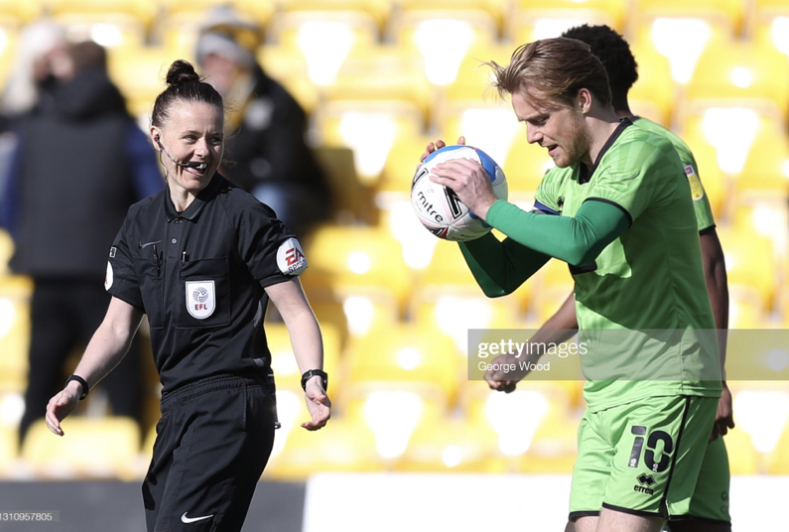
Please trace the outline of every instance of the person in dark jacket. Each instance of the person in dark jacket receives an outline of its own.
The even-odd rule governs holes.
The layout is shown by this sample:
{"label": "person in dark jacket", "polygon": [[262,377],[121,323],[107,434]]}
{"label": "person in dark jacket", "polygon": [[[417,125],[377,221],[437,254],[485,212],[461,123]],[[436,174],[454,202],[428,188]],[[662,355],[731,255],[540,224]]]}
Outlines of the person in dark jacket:
{"label": "person in dark jacket", "polygon": [[232,182],[275,210],[277,216],[298,236],[302,238],[311,225],[329,217],[331,212],[330,193],[326,178],[305,140],[307,117],[300,105],[284,87],[266,74],[255,58],[255,51],[260,42],[257,27],[240,19],[233,10],[223,7],[213,11],[209,17],[211,22],[203,28],[197,42],[196,56],[199,66],[206,78],[224,98],[229,108],[228,123],[230,130],[226,143],[226,155],[234,164],[223,166],[222,173]]}
{"label": "person in dark jacket", "polygon": [[[2,200],[3,224],[15,240],[15,252],[9,264],[13,272],[31,276],[35,286],[32,298],[28,384],[25,395],[25,411],[20,424],[20,441],[24,438],[31,424],[43,416],[49,397],[61,387],[65,361],[76,347],[85,344],[102,319],[110,298],[96,281],[104,276],[108,249],[131,204],[162,189],[164,185],[152,147],[126,110],[124,98],[107,75],[105,49],[91,41],[71,45],[51,58],[50,69],[39,82],[39,104],[32,111],[16,119],[15,128],[18,140]],[[138,356],[128,356],[105,385],[113,414],[141,418],[141,374]]]}

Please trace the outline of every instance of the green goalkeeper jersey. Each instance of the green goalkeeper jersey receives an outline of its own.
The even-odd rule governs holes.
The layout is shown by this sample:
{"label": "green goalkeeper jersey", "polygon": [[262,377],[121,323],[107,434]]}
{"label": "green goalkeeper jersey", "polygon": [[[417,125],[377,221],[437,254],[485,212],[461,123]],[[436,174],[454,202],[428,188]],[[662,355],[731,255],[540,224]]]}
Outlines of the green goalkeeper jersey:
{"label": "green goalkeeper jersey", "polygon": [[638,117],[633,122],[636,126],[659,134],[669,139],[677,152],[683,165],[685,174],[688,180],[696,216],[699,232],[712,228],[715,224],[710,204],[700,179],[697,163],[689,147],[681,138],[668,129],[648,119]]}
{"label": "green goalkeeper jersey", "polygon": [[[537,206],[564,216],[574,216],[585,201],[599,201],[614,205],[625,213],[631,224],[629,228],[606,247],[591,264],[570,266],[574,278],[578,325],[582,333],[578,341],[588,341],[589,353],[581,359],[586,378],[585,395],[590,408],[598,410],[652,396],[677,395],[719,396],[720,392],[718,352],[713,332],[715,326],[704,280],[697,222],[689,182],[674,146],[662,135],[632,126],[619,128],[598,157],[596,166],[586,172],[581,163],[548,171],[535,196]],[[487,219],[495,228],[498,211],[505,209],[498,201],[491,209]]]}

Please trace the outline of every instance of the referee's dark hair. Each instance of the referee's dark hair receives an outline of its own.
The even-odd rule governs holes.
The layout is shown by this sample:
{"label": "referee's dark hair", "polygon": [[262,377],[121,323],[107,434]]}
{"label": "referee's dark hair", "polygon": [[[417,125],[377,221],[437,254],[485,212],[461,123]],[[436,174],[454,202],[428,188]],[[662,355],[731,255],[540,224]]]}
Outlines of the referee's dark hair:
{"label": "referee's dark hair", "polygon": [[612,95],[612,104],[616,110],[629,110],[627,96],[630,89],[638,79],[637,64],[629,45],[623,37],[607,25],[600,25],[590,26],[585,24],[568,29],[563,33],[562,37],[577,39],[589,45],[593,54],[598,57],[603,64],[607,72]]}
{"label": "referee's dark hair", "polygon": [[156,98],[152,114],[151,122],[153,126],[162,127],[169,117],[169,110],[174,101],[180,100],[187,101],[202,102],[214,105],[221,110],[224,110],[223,99],[213,86],[203,81],[196,72],[192,64],[184,60],[175,60],[169,68],[166,79],[168,87]]}

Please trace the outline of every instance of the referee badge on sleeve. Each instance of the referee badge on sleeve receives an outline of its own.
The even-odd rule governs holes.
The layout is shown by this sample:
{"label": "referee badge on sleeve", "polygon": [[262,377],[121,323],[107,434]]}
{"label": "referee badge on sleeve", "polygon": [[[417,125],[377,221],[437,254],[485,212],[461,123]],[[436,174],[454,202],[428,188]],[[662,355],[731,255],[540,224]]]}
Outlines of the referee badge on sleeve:
{"label": "referee badge on sleeve", "polygon": [[112,266],[110,262],[108,261],[105,275],[105,279],[104,283],[105,291],[110,289],[113,283],[113,279],[114,275]]}
{"label": "referee badge on sleeve", "polygon": [[186,281],[185,286],[186,307],[190,315],[197,319],[206,319],[212,315],[216,307],[215,290],[215,285],[212,279],[207,281]]}
{"label": "referee badge on sleeve", "polygon": [[288,275],[298,275],[308,266],[306,258],[298,240],[294,238],[289,238],[280,245],[277,254],[277,263],[281,272]]}

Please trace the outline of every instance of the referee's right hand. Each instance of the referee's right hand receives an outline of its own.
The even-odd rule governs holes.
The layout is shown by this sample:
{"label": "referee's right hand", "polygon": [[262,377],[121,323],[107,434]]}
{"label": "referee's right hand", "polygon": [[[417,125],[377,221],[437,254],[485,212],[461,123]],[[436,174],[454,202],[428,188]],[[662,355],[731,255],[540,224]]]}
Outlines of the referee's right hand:
{"label": "referee's right hand", "polygon": [[80,394],[74,389],[80,385],[72,381],[67,387],[51,398],[47,406],[45,420],[48,427],[53,433],[59,436],[63,436],[64,432],[59,423],[74,410],[79,402]]}

